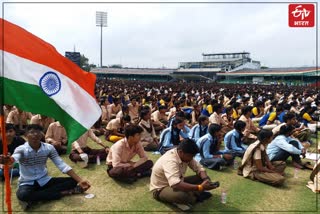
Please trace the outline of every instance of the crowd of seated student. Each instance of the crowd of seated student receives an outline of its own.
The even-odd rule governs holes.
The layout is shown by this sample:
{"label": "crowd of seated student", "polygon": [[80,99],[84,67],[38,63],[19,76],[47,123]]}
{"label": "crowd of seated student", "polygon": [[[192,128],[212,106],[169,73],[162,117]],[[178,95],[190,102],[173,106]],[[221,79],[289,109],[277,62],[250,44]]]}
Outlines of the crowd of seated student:
{"label": "crowd of seated student", "polygon": [[[149,161],[143,151],[159,151],[162,155],[176,149],[186,140],[192,140],[198,148],[197,154],[190,153],[200,164],[209,169],[220,170],[226,166],[231,165],[236,157],[241,158],[242,162],[240,168],[244,177],[254,179],[274,185],[282,185],[285,178],[283,174],[286,160],[291,156],[295,167],[306,168],[306,164],[302,162],[300,155],[305,155],[307,148],[312,144],[311,137],[319,126],[318,115],[319,111],[320,95],[316,90],[299,87],[292,88],[249,85],[242,86],[234,85],[212,85],[204,83],[195,84],[169,83],[164,84],[113,80],[108,83],[108,87],[104,81],[97,81],[97,88],[96,95],[102,110],[102,116],[92,129],[88,131],[76,141],[72,143],[72,150],[69,156],[72,161],[83,163],[84,168],[90,163],[95,163],[98,155],[102,160],[107,160],[108,174],[112,178],[130,183],[141,177],[150,175],[153,163]],[[46,129],[42,134],[42,140],[52,145],[61,154],[65,154],[67,149],[67,136],[64,127],[57,121],[42,115],[33,115],[22,111],[15,107],[5,105],[7,123],[12,123],[18,134],[23,136],[28,121],[34,124],[38,124]],[[89,137],[103,148],[93,149],[87,146]],[[136,153],[142,159],[137,167],[131,160]],[[104,140],[115,143],[110,149],[104,144]],[[106,138],[98,138],[95,133],[103,134]]]}

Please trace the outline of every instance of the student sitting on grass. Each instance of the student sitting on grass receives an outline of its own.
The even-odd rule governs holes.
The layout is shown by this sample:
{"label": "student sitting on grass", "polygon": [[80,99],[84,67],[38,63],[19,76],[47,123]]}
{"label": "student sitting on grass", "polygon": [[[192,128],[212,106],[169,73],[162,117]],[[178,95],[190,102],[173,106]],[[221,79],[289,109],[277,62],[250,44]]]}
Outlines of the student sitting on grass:
{"label": "student sitting on grass", "polygon": [[290,137],[294,128],[293,126],[292,126],[285,125],[280,128],[279,135],[275,138],[272,141],[268,146],[267,149],[267,153],[271,161],[286,161],[289,157],[290,155],[292,158],[292,162],[294,167],[301,169],[305,168],[310,166],[304,166],[301,161],[300,155],[305,156],[306,151],[302,144],[298,141],[295,140]]}
{"label": "student sitting on grass", "polygon": [[[60,199],[61,197],[69,195],[83,192],[90,188],[90,183],[86,180],[84,180],[75,173],[69,165],[68,165],[62,160],[53,146],[49,144],[39,141],[42,137],[42,127],[34,124],[32,125],[28,125],[26,129],[26,136],[28,141],[16,148],[12,156],[8,156],[0,155],[0,164],[12,164],[17,161],[20,165],[20,171],[19,186],[16,195],[24,209],[30,208],[31,203],[41,201],[47,201]],[[47,162],[47,158],[50,158],[60,171],[70,176],[71,177],[52,177],[48,175]]]}
{"label": "student sitting on grass", "polygon": [[48,143],[54,146],[57,151],[59,155],[64,154],[66,154],[67,150],[67,136],[65,128],[61,125],[59,121],[57,121],[50,124],[47,131],[45,135],[45,139],[46,143]]}
{"label": "student sitting on grass", "polygon": [[222,139],[222,128],[220,125],[216,124],[210,124],[209,128],[209,133],[200,138],[197,142],[197,145],[199,149],[199,153],[196,155],[195,159],[199,162],[204,166],[210,169],[216,170],[220,170],[224,167],[223,166],[227,165],[231,163],[233,159],[233,157],[231,154],[224,150],[220,150],[220,147]]}
{"label": "student sitting on grass", "polygon": [[273,136],[272,131],[262,129],[258,134],[258,140],[250,145],[247,149],[242,160],[242,165],[238,168],[239,173],[243,175],[244,177],[249,178],[253,180],[257,180],[261,182],[273,185],[281,185],[285,182],[284,172],[286,165],[284,161],[275,161],[271,163],[266,152],[266,148],[268,144],[272,141]]}
{"label": "student sitting on grass", "polygon": [[[88,166],[88,163],[96,163],[97,161],[97,157],[98,155],[101,160],[105,160],[109,151],[109,147],[103,144],[101,139],[96,136],[94,134],[92,129],[90,129],[82,135],[78,140],[72,143],[72,150],[69,156],[70,160],[80,165],[80,167],[85,168]],[[88,138],[90,138],[96,143],[102,147],[104,147],[101,149],[94,149],[90,148],[87,144],[88,142]]]}
{"label": "student sitting on grass", "polygon": [[[167,202],[172,204],[184,211],[190,210],[196,202],[201,202],[211,197],[211,193],[204,190],[211,190],[217,187],[211,183],[209,178],[205,170],[197,161],[192,158],[199,152],[197,145],[192,139],[185,139],[180,143],[178,147],[166,152],[165,154],[158,159],[153,168],[150,183],[150,190],[153,194],[154,199],[164,202]],[[196,175],[184,177],[188,167],[192,169],[196,174]]]}
{"label": "student sitting on grass", "polygon": [[[125,127],[125,138],[117,142],[111,146],[109,153],[107,157],[107,172],[110,177],[116,180],[121,181],[127,183],[131,183],[135,182],[138,178],[152,175],[151,174],[151,169],[153,165],[153,162],[147,158],[147,156],[140,142],[141,134],[143,130],[140,126],[131,124]],[[135,155],[139,155],[140,159],[136,162],[130,161]]]}
{"label": "student sitting on grass", "polygon": [[208,129],[209,119],[208,117],[204,115],[200,115],[198,119],[198,124],[195,124],[191,129],[189,133],[189,138],[197,142],[197,140],[203,136],[208,133]]}
{"label": "student sitting on grass", "polygon": [[[15,149],[19,146],[24,144],[25,142],[25,140],[19,136],[16,135],[15,126],[12,124],[6,123],[5,126],[6,132],[6,136],[8,151],[11,154],[13,154]],[[15,177],[19,176],[19,165],[16,163],[10,167],[9,172],[10,176]],[[0,164],[0,180],[5,178],[4,177],[3,165]],[[3,152],[2,138],[1,140],[0,138],[0,154],[4,153]]]}
{"label": "student sitting on grass", "polygon": [[151,111],[150,107],[146,106],[140,111],[140,119],[139,125],[143,130],[143,132],[141,134],[141,143],[144,148],[145,151],[157,151],[158,147],[158,140],[155,131],[154,127],[151,120]]}
{"label": "student sitting on grass", "polygon": [[180,118],[175,118],[172,122],[171,126],[162,131],[159,142],[159,152],[162,154],[171,149],[178,146],[180,142],[180,137],[186,139],[188,138],[188,132],[186,129],[184,120]]}
{"label": "student sitting on grass", "polygon": [[131,122],[131,117],[128,115],[124,115],[123,117],[119,118],[112,119],[107,125],[106,128],[106,132],[105,136],[106,140],[111,142],[114,143],[124,138],[125,136],[123,132],[126,125],[127,124]]}
{"label": "student sitting on grass", "polygon": [[242,157],[245,152],[246,148],[247,150],[247,145],[244,145],[243,138],[243,133],[245,129],[246,125],[246,123],[240,120],[237,120],[234,125],[234,129],[227,133],[224,138],[225,150],[230,152],[235,156],[237,156]]}

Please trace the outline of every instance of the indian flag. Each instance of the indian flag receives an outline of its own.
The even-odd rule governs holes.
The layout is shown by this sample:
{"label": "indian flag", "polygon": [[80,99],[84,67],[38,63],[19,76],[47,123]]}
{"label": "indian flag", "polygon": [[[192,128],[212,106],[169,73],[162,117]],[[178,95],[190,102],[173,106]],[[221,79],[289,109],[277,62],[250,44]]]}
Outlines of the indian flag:
{"label": "indian flag", "polygon": [[1,68],[3,68],[1,78],[3,90],[4,103],[14,105],[25,111],[46,115],[60,121],[67,131],[69,144],[76,140],[96,122],[101,114],[101,110],[95,99],[94,90],[96,78],[95,75],[84,71],[75,64],[63,56],[59,54],[53,46],[18,26],[0,18],[0,48],[2,51],[3,60],[0,61]]}

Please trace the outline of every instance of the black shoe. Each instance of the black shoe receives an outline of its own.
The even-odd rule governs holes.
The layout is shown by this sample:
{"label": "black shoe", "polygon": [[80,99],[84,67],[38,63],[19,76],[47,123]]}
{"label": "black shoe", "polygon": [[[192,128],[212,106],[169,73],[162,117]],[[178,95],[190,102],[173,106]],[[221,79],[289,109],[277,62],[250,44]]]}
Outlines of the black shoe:
{"label": "black shoe", "polygon": [[138,174],[138,178],[139,176],[140,178],[143,177],[150,177],[152,172],[151,170],[146,170],[148,171],[145,171],[141,173],[140,172],[140,177]]}
{"label": "black shoe", "polygon": [[18,200],[21,207],[23,211],[25,211],[31,208],[32,203],[31,202]]}
{"label": "black shoe", "polygon": [[131,178],[124,178],[118,179],[120,178],[116,179],[117,180],[124,183],[131,184],[137,181],[137,178],[133,177],[129,177]]}
{"label": "black shoe", "polygon": [[69,192],[69,194],[81,194],[85,192],[83,188],[81,186],[77,185],[76,187]]}
{"label": "black shoe", "polygon": [[197,196],[197,202],[203,202],[205,200],[210,199],[208,198],[212,197],[212,193],[211,193],[207,191],[203,191],[205,192],[201,192],[199,196]]}

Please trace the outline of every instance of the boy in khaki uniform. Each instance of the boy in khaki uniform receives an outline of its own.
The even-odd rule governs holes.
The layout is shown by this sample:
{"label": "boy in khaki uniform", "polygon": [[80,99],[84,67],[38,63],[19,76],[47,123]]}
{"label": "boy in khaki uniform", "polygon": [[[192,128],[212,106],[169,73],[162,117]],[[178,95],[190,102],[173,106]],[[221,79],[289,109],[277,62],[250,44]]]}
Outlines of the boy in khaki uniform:
{"label": "boy in khaki uniform", "polygon": [[[195,160],[192,158],[200,151],[194,141],[190,139],[186,139],[180,143],[178,147],[166,152],[165,154],[158,159],[153,168],[150,181],[150,191],[152,192],[155,199],[164,202],[168,202],[176,206],[180,209],[184,211],[190,210],[194,204],[210,198],[212,194],[203,190],[212,190],[217,187],[212,185],[209,178],[206,173],[204,168]],[[190,167],[197,175],[184,177],[188,167]]]}
{"label": "boy in khaki uniform", "polygon": [[242,160],[242,164],[238,170],[238,174],[242,175],[247,178],[254,180],[258,180],[261,182],[277,186],[281,185],[285,182],[284,171],[286,165],[284,161],[276,161],[271,163],[266,152],[266,146],[271,142],[272,138],[272,131],[268,130],[261,130],[258,135],[258,140],[254,143],[249,146],[246,151]]}

